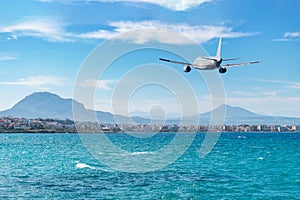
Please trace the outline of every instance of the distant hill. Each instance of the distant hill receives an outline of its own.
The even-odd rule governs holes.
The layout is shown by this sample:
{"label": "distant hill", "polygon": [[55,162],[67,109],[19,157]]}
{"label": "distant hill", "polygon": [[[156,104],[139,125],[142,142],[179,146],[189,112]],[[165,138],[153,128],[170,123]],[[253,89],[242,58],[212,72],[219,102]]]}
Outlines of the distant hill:
{"label": "distant hill", "polygon": [[213,112],[220,113],[222,113],[223,110],[225,110],[226,116],[226,118],[248,118],[259,117],[261,116],[255,113],[250,111],[243,108],[230,106],[231,105],[222,105],[212,111],[204,113],[200,115],[203,118],[210,118]]}
{"label": "distant hill", "polygon": [[200,122],[203,124],[209,124],[211,119],[212,113],[218,114],[222,114],[225,109],[225,124],[231,125],[244,124],[265,124],[269,125],[274,124],[279,124],[283,125],[288,124],[300,124],[300,118],[287,117],[279,116],[272,116],[260,115],[250,111],[243,108],[230,106],[228,105],[222,105],[212,111],[205,113],[201,114],[200,117]]}
{"label": "distant hill", "polygon": [[71,119],[73,118],[72,111],[72,99],[64,99],[55,94],[47,92],[37,92],[27,96],[16,104],[10,109],[0,112],[0,116],[12,116],[16,117],[35,118],[41,117],[42,118],[56,118],[63,119],[67,118]]}
{"label": "distant hill", "polygon": [[[151,121],[144,112],[138,112],[131,113],[131,117],[119,115],[101,111],[93,111],[85,108],[83,104],[71,99],[65,99],[55,94],[47,92],[37,92],[27,96],[16,104],[10,109],[0,112],[0,116],[7,116],[31,118],[42,118],[73,119],[72,103],[74,105],[80,114],[80,121],[87,121],[96,116],[100,123],[113,123],[134,124],[132,123],[141,124],[149,124],[150,122],[153,124],[160,124],[164,121],[155,117],[154,121]],[[225,109],[226,113],[225,124],[231,125],[238,124],[282,124],[280,125],[289,124],[300,124],[300,118],[285,117],[279,116],[270,116],[260,115],[243,108],[226,105],[222,105],[212,111],[200,114],[200,124],[210,124],[212,114],[221,115]],[[182,123],[179,118],[167,119],[166,124],[195,124],[195,116],[183,117]]]}
{"label": "distant hill", "polygon": [[131,118],[125,116],[119,115],[114,115],[108,112],[97,111],[93,111],[85,108],[83,104],[76,101],[72,99],[65,99],[55,94],[47,92],[37,92],[27,96],[16,104],[10,109],[6,110],[0,112],[0,116],[8,116],[30,118],[42,118],[73,119],[73,115],[72,104],[73,103],[75,108],[78,109],[78,113],[80,113],[80,119],[83,121],[90,119],[96,115],[100,123],[113,123],[117,122],[122,123],[149,123],[150,119],[145,119],[141,117],[136,116]]}

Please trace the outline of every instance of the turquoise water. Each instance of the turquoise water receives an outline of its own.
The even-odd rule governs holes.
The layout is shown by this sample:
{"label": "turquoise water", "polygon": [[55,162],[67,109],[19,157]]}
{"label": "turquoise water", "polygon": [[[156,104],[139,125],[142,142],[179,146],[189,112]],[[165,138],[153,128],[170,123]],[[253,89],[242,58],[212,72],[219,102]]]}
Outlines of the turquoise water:
{"label": "turquoise water", "polygon": [[[125,199],[300,199],[300,133],[223,133],[214,149],[204,158],[199,158],[199,149],[204,138],[205,134],[199,133],[186,153],[174,163],[162,169],[153,172],[141,173],[127,173],[114,170],[95,159],[87,150],[82,143],[80,137],[76,134],[0,134],[0,199]],[[136,138],[123,134],[112,134],[108,136],[113,143],[129,150],[143,152],[159,148],[171,142],[175,134],[161,133],[150,138]]]}

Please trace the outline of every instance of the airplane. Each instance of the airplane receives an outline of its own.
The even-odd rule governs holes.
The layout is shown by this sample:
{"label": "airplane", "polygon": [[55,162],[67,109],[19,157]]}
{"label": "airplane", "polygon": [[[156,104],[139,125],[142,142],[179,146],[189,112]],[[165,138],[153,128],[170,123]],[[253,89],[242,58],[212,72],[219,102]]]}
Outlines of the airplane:
{"label": "airplane", "polygon": [[223,74],[227,72],[227,68],[232,67],[247,65],[258,63],[261,61],[243,62],[244,63],[227,64],[221,65],[223,61],[237,60],[239,58],[233,58],[223,59],[221,56],[221,52],[222,38],[220,37],[216,55],[217,56],[201,57],[196,58],[194,62],[192,63],[183,62],[170,60],[169,59],[159,58],[159,60],[172,63],[184,65],[183,71],[187,73],[191,71],[192,67],[193,68],[200,70],[210,70],[219,69],[219,73]]}

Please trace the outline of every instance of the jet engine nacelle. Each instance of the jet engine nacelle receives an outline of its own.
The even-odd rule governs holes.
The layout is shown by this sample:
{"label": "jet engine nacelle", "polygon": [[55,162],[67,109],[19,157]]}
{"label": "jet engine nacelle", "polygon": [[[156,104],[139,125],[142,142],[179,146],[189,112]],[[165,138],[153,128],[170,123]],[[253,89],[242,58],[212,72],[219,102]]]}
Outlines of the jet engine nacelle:
{"label": "jet engine nacelle", "polygon": [[220,68],[219,71],[219,73],[223,73],[222,74],[227,72],[227,69],[225,68]]}
{"label": "jet engine nacelle", "polygon": [[185,70],[183,71],[187,73],[191,71],[191,66],[189,65],[185,66],[184,66],[183,70]]}

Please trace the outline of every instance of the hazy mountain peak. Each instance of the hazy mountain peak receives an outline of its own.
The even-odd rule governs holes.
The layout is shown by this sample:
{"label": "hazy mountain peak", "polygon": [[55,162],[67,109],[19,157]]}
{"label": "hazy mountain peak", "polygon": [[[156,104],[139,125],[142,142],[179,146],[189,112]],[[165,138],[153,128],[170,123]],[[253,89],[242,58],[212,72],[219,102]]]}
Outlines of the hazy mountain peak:
{"label": "hazy mountain peak", "polygon": [[27,96],[21,100],[16,104],[12,107],[15,108],[20,108],[24,109],[24,106],[30,106],[28,107],[37,106],[34,104],[39,104],[45,101],[53,100],[54,99],[59,99],[61,98],[57,95],[49,92],[36,92]]}
{"label": "hazy mountain peak", "polygon": [[239,107],[235,107],[227,104],[223,104],[221,105],[215,109],[209,112],[208,112],[201,114],[202,117],[207,118],[209,117],[210,118],[213,112],[218,114],[219,113],[223,114],[221,113],[225,112],[226,118],[231,118],[248,117],[257,117],[261,116],[257,114],[246,109]]}
{"label": "hazy mountain peak", "polygon": [[57,95],[49,92],[36,92],[27,96],[21,100],[10,109],[0,113],[2,115],[10,115],[15,117],[38,118],[38,117],[45,118],[58,118],[63,119],[68,118],[72,118],[73,114],[72,113],[72,99],[64,99]]}
{"label": "hazy mountain peak", "polygon": [[[83,121],[90,121],[90,119],[95,120],[95,115],[100,123],[122,123],[126,124],[130,123],[147,124],[152,121],[147,117],[138,117],[131,114],[131,119],[127,116],[118,115],[106,112],[87,110],[83,104],[71,99],[65,99],[55,94],[48,92],[36,92],[27,96],[10,109],[0,112],[0,116],[7,116],[31,118],[50,118],[67,119],[65,118],[73,119],[73,105],[75,106],[76,110],[80,115],[78,120]],[[299,123],[300,118],[292,118],[260,115],[242,108],[224,104],[215,109],[214,110],[200,115],[200,123],[205,124],[209,124],[213,113],[219,116],[223,113],[226,112],[225,124],[240,124],[244,123],[263,124],[295,124]],[[168,124],[180,123],[180,119],[172,119],[166,116]],[[190,123],[188,116],[182,123]],[[162,123],[158,119],[157,123]]]}

